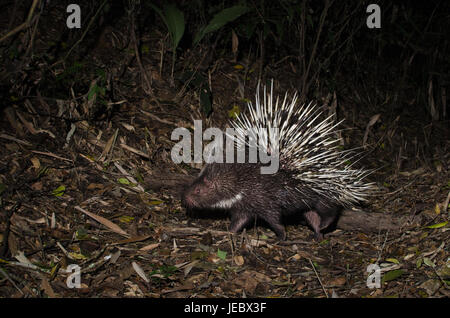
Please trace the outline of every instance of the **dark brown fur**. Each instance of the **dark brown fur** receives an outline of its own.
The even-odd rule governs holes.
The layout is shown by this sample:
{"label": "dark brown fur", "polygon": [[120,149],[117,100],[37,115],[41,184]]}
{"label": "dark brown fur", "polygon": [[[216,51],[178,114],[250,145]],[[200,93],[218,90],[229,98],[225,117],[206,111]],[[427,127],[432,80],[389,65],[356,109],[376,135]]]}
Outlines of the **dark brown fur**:
{"label": "dark brown fur", "polygon": [[[327,198],[320,196],[298,180],[292,178],[292,172],[281,169],[275,174],[260,174],[260,164],[219,164],[215,163],[206,165],[197,178],[182,194],[182,204],[188,211],[203,210],[214,212],[221,211],[228,212],[231,217],[230,231],[239,232],[246,226],[257,219],[262,219],[267,223],[281,240],[287,239],[283,223],[286,217],[300,214],[312,229],[317,240],[323,239],[323,233],[337,218],[341,207]],[[229,203],[219,207],[218,202]]]}

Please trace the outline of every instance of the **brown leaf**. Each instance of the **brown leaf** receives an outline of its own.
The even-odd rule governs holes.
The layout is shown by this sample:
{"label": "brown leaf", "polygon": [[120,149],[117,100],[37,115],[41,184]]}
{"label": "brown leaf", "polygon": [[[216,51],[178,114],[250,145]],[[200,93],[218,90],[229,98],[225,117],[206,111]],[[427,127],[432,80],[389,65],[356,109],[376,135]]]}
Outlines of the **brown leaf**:
{"label": "brown leaf", "polygon": [[154,244],[150,244],[143,247],[138,250],[140,251],[148,251],[152,250],[156,248],[161,244],[159,243],[152,243]]}
{"label": "brown leaf", "polygon": [[53,288],[51,286],[46,277],[43,277],[41,284],[41,286],[42,288],[49,298],[59,298],[60,296],[54,292]]}
{"label": "brown leaf", "polygon": [[104,185],[100,183],[92,183],[88,185],[87,189],[91,190],[96,189],[103,189],[104,187]]}
{"label": "brown leaf", "polygon": [[39,182],[36,182],[32,184],[31,183],[31,188],[36,191],[41,191],[43,189],[43,185],[41,181],[37,181]]}
{"label": "brown leaf", "polygon": [[123,230],[117,225],[107,219],[104,218],[93,213],[87,211],[78,206],[75,206],[75,210],[76,209],[80,211],[94,219],[98,222],[102,224],[114,232],[124,236],[129,237],[129,234],[127,233]]}
{"label": "brown leaf", "polygon": [[236,265],[241,266],[244,264],[244,258],[240,255],[235,255],[234,257],[234,261]]}
{"label": "brown leaf", "polygon": [[118,245],[130,243],[144,241],[151,237],[151,235],[146,235],[142,236],[138,236],[132,237],[128,239],[122,240],[112,244],[113,245]]}
{"label": "brown leaf", "polygon": [[328,285],[335,286],[344,286],[346,283],[346,278],[344,277],[337,277],[335,278],[330,281],[329,281]]}
{"label": "brown leaf", "polygon": [[266,275],[253,271],[245,271],[234,280],[233,283],[243,288],[244,288],[245,292],[251,294],[253,294],[259,282],[266,282],[270,281],[270,277],[269,279]]}

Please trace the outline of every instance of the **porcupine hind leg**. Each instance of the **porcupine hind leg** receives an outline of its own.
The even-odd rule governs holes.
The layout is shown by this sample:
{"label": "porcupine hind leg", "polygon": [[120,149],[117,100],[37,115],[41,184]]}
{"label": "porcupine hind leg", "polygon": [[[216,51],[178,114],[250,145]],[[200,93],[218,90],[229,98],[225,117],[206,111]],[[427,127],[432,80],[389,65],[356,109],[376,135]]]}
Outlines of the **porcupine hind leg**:
{"label": "porcupine hind leg", "polygon": [[335,221],[337,217],[339,212],[339,208],[335,206],[328,206],[324,204],[319,203],[317,207],[306,212],[304,216],[307,222],[311,227],[314,231],[314,237],[317,241],[321,241],[324,237],[321,231],[327,228]]}

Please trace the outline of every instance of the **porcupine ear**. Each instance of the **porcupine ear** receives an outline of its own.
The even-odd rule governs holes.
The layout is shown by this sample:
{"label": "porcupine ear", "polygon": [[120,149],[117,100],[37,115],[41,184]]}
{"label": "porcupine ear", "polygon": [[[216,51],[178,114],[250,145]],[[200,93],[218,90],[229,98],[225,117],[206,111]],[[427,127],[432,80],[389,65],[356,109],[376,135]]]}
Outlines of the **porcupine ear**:
{"label": "porcupine ear", "polygon": [[203,183],[209,188],[213,188],[214,187],[214,183],[213,182],[208,176],[209,175],[204,175],[202,178]]}

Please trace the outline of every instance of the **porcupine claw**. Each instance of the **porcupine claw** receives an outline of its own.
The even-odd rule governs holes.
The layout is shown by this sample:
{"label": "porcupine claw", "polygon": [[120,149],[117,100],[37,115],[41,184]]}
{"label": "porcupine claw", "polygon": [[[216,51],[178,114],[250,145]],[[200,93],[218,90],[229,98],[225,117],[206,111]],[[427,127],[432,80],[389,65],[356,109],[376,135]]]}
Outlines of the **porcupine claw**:
{"label": "porcupine claw", "polygon": [[314,233],[314,238],[317,242],[321,242],[324,238],[323,234],[319,232],[320,233]]}
{"label": "porcupine claw", "polygon": [[286,240],[286,232],[284,226],[280,224],[271,224],[271,225],[279,240],[283,241]]}

